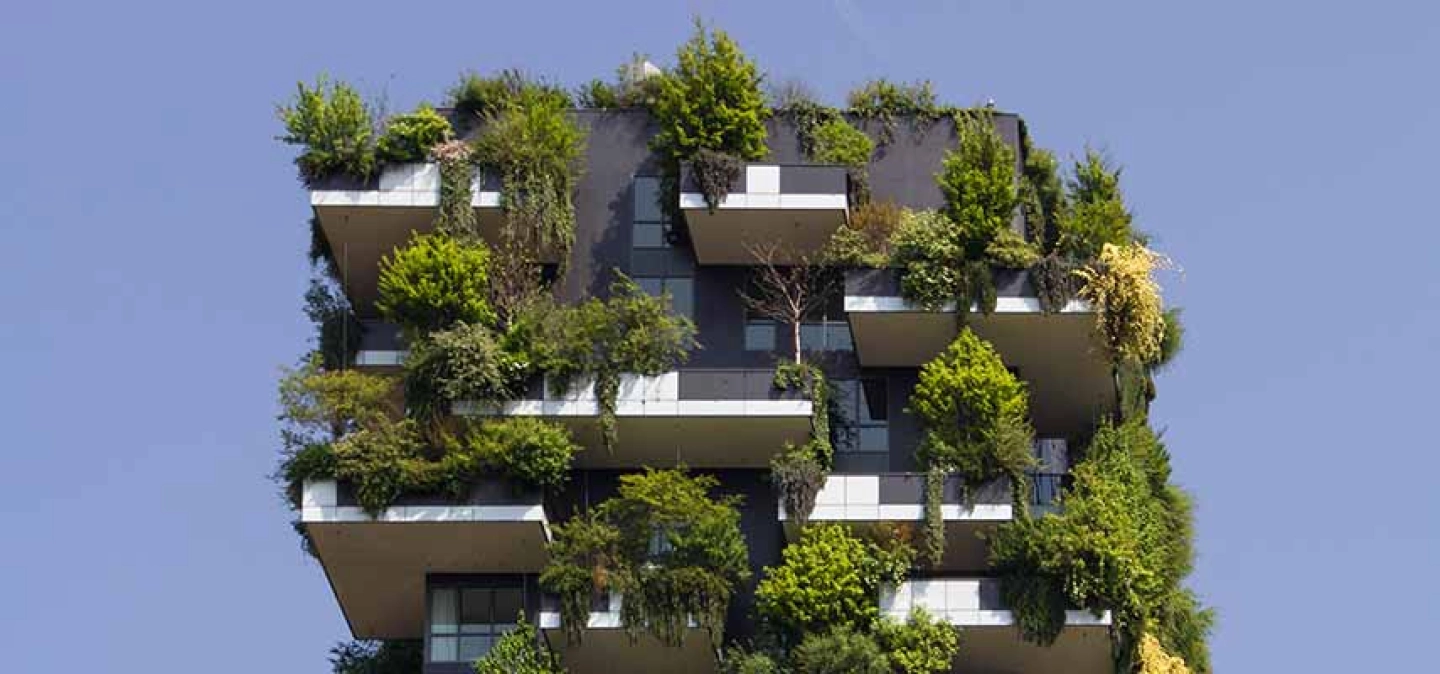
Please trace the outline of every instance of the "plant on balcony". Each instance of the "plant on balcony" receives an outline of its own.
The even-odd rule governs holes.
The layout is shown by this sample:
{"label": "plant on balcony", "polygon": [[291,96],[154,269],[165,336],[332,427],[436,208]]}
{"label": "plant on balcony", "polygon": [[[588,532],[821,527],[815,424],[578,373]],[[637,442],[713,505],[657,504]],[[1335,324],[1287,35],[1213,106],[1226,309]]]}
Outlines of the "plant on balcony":
{"label": "plant on balcony", "polygon": [[577,105],[582,108],[604,109],[653,108],[658,97],[662,74],[645,72],[648,59],[645,54],[634,54],[630,60],[618,67],[614,83],[594,79],[579,88],[576,97]]}
{"label": "plant on balcony", "polygon": [[839,627],[868,630],[878,615],[876,600],[881,584],[898,582],[909,568],[914,551],[898,539],[887,540],[884,545],[861,538],[840,523],[811,524],[802,530],[800,540],[783,548],[781,565],[767,568],[755,594],[759,615],[792,643],[801,635]]}
{"label": "plant on balcony", "polygon": [[1142,636],[1138,651],[1138,674],[1191,674],[1191,670],[1182,658],[1169,654],[1155,636],[1147,633]]}
{"label": "plant on balcony", "polygon": [[473,204],[473,191],[472,182],[474,170],[473,152],[468,143],[458,140],[439,143],[431,151],[431,158],[436,162],[440,180],[439,202],[434,225],[436,232],[463,242],[474,242],[479,240],[478,221]]}
{"label": "plant on balcony", "polygon": [[1140,244],[1121,246],[1106,243],[1095,265],[1075,272],[1085,283],[1079,292],[1097,312],[1096,333],[1098,343],[1114,363],[1130,360],[1145,364],[1159,362],[1166,333],[1166,323],[1160,289],[1153,279],[1154,270],[1169,266],[1168,260]]}
{"label": "plant on balcony", "polygon": [[423,642],[419,640],[387,640],[383,641],[354,641],[338,644],[331,649],[329,658],[333,674],[422,674],[424,654]]}
{"label": "plant on balcony", "polygon": [[1014,151],[996,130],[991,114],[975,113],[956,116],[958,146],[946,154],[936,179],[947,203],[942,210],[959,230],[959,245],[963,246],[968,259],[983,259],[985,249],[1000,231],[1009,228],[1019,202]]}
{"label": "plant on balcony", "polygon": [[703,148],[695,153],[690,163],[695,182],[701,191],[709,212],[713,213],[729,194],[730,188],[744,173],[744,162],[736,156]]}
{"label": "plant on balcony", "polygon": [[514,417],[487,421],[470,427],[462,441],[466,453],[475,455],[480,462],[522,485],[545,489],[558,487],[567,482],[574,455],[582,449],[573,440],[569,432],[559,425],[532,417]]}
{"label": "plant on balcony", "polygon": [[563,88],[534,78],[517,69],[506,69],[493,76],[487,77],[474,72],[465,72],[448,93],[448,99],[463,130],[492,117],[517,104],[520,99],[527,96],[542,98],[557,107],[564,108],[570,105],[569,96]]}
{"label": "plant on balcony", "polygon": [[327,275],[317,273],[312,276],[305,297],[305,313],[316,329],[315,354],[320,357],[322,368],[329,370],[339,370],[349,365],[360,345],[364,330],[363,325],[359,322],[338,283]]}
{"label": "plant on balcony", "polygon": [[847,625],[842,625],[827,632],[807,634],[793,652],[794,668],[798,674],[894,674],[891,661],[872,635],[855,629]]}
{"label": "plant on balcony", "polygon": [[1072,471],[1074,482],[1063,494],[1064,511],[1036,519],[1023,518],[999,527],[991,537],[991,570],[1002,578],[1002,596],[1015,613],[1023,636],[1039,644],[1051,644],[1063,629],[1066,607],[1112,611],[1117,664],[1132,663],[1141,633],[1157,633],[1167,649],[1192,663],[1208,661],[1203,640],[1212,620],[1209,611],[1201,609],[1181,583],[1192,567],[1191,508],[1187,495],[1169,483],[1169,455],[1147,425],[1133,421],[1122,426],[1101,426],[1082,460]]}
{"label": "plant on balcony", "polygon": [[301,180],[307,185],[315,185],[332,176],[344,176],[363,181],[373,174],[375,162],[371,113],[356,90],[344,82],[331,82],[322,75],[313,88],[298,82],[296,95],[290,104],[278,107],[277,112],[287,132],[278,139],[288,144],[305,146],[295,161]]}
{"label": "plant on balcony", "polygon": [[943,493],[947,474],[945,469],[938,465],[930,465],[925,471],[925,496],[923,511],[924,522],[923,547],[921,551],[922,560],[933,568],[938,566],[942,563],[945,547],[945,524],[943,514]]}
{"label": "plant on balcony", "polygon": [[850,185],[850,201],[852,205],[869,203],[870,193],[867,167],[874,149],[874,143],[865,133],[837,115],[813,129],[809,155],[812,160],[823,163],[844,165],[848,170]]}
{"label": "plant on balcony", "polygon": [[1125,205],[1120,187],[1120,168],[1113,166],[1101,153],[1088,149],[1084,160],[1075,162],[1067,186],[1068,211],[1059,220],[1059,234],[1058,247],[1073,259],[1090,260],[1102,255],[1105,245],[1125,246],[1135,242],[1144,243],[1132,229],[1132,216]]}
{"label": "plant on balcony", "polygon": [[1060,222],[1068,213],[1068,202],[1064,185],[1059,176],[1059,165],[1053,153],[1042,148],[1034,147],[1022,123],[1021,134],[1023,162],[1020,189],[1020,201],[1025,214],[1027,239],[1040,245],[1042,253],[1049,254],[1055,251],[1060,233]]}
{"label": "plant on balcony", "polygon": [[386,320],[399,324],[409,337],[418,339],[431,332],[447,328],[458,322],[491,325],[495,318],[488,301],[488,279],[489,253],[484,244],[463,242],[442,234],[415,234],[406,246],[383,258],[380,263],[377,307]]}
{"label": "plant on balcony", "polygon": [[868,81],[850,92],[847,97],[849,111],[858,117],[877,121],[881,125],[880,142],[883,146],[893,142],[898,120],[902,118],[908,118],[921,123],[931,122],[941,117],[945,112],[937,103],[932,83],[925,81],[920,81],[910,84],[893,82],[884,78]]}
{"label": "plant on balcony", "polygon": [[919,381],[909,402],[909,409],[921,419],[926,431],[919,450],[921,465],[959,473],[971,489],[999,478],[1009,478],[1016,487],[1015,502],[1023,505],[1027,498],[1017,489],[1023,482],[1024,471],[1034,465],[1032,453],[1033,432],[1028,421],[1028,398],[1025,386],[1006,367],[991,345],[965,327],[944,352],[921,369]]}
{"label": "plant on balcony", "polygon": [[526,620],[523,612],[517,618],[516,627],[499,639],[484,656],[474,663],[475,674],[563,674],[560,658],[546,646],[535,627]]}
{"label": "plant on balcony", "polygon": [[719,671],[723,674],[780,674],[784,671],[771,654],[760,651],[748,651],[732,647],[725,651],[724,657],[720,664]]}
{"label": "plant on balcony", "polygon": [[848,267],[885,268],[891,263],[891,241],[906,215],[906,211],[892,200],[871,201],[852,207],[848,221],[836,230],[826,248],[824,258],[833,264]]}
{"label": "plant on balcony", "polygon": [[619,493],[592,511],[555,528],[555,538],[550,547],[551,560],[540,576],[541,586],[559,596],[562,622],[571,640],[577,642],[587,621],[590,600],[596,591],[619,592],[623,597],[620,621],[633,636],[646,631],[668,645],[680,646],[690,620],[709,633],[713,645],[722,642],[724,615],[738,585],[749,578],[748,553],[739,527],[738,496],[713,496],[718,480],[677,470],[652,470],[620,477]]}
{"label": "plant on balcony", "polygon": [[1052,253],[1038,260],[1029,270],[1030,278],[1036,289],[1037,297],[1042,311],[1048,314],[1059,313],[1077,295],[1080,285],[1080,279],[1075,273],[1081,266],[1065,257]]}
{"label": "plant on balcony", "polygon": [[563,394],[582,376],[594,376],[593,390],[599,406],[602,441],[607,451],[613,451],[617,438],[615,413],[621,374],[656,376],[668,372],[687,360],[696,343],[694,322],[671,311],[668,296],[654,297],[645,293],[630,279],[617,271],[607,299],[592,298],[574,307],[536,306],[537,315],[528,319],[543,327],[536,330],[546,341],[533,343],[537,351],[532,355],[542,370],[551,376],[552,390]]}
{"label": "plant on balcony", "polygon": [[951,671],[956,656],[960,648],[960,638],[956,629],[942,620],[937,620],[922,608],[915,607],[904,622],[886,619],[880,621],[876,629],[876,639],[888,656],[895,671],[901,674],[938,674]]}
{"label": "plant on balcony", "polygon": [[385,129],[376,144],[375,153],[377,159],[382,162],[395,163],[420,162],[425,160],[433,147],[450,139],[454,135],[449,121],[428,104],[421,104],[414,112],[391,117],[385,121]]}
{"label": "plant on balcony", "polygon": [[412,415],[420,419],[436,419],[447,415],[454,403],[462,401],[501,401],[513,399],[523,391],[532,367],[525,355],[508,352],[497,341],[492,331],[482,324],[459,322],[447,329],[435,331],[412,343],[409,354],[405,361],[405,399]]}
{"label": "plant on balcony", "polygon": [[771,480],[788,515],[802,526],[806,525],[818,494],[827,479],[833,461],[832,412],[830,408],[831,396],[823,371],[818,366],[802,362],[782,362],[777,365],[773,386],[780,391],[802,391],[812,399],[811,439],[802,445],[786,444],[785,448],[771,460]]}
{"label": "plant on balcony", "polygon": [[985,259],[995,266],[1004,269],[1027,269],[1040,262],[1041,256],[1037,247],[1022,236],[1007,228],[997,232],[985,249]]}
{"label": "plant on balcony", "polygon": [[701,148],[729,154],[744,160],[757,160],[767,155],[765,121],[769,114],[760,86],[762,76],[756,66],[724,31],[715,29],[709,31],[697,20],[692,37],[678,49],[675,68],[661,80],[652,112],[659,128],[652,145],[671,161],[678,162],[692,159]]}
{"label": "plant on balcony", "polygon": [[891,243],[894,263],[901,268],[901,293],[908,300],[930,311],[942,311],[953,303],[956,311],[962,314],[974,306],[982,313],[988,314],[994,310],[997,301],[994,281],[990,267],[984,260],[971,258],[967,253],[960,229],[944,214],[934,211],[907,211]]}
{"label": "plant on balcony", "polygon": [[499,176],[502,184],[502,208],[506,215],[505,232],[507,254],[529,253],[532,258],[538,251],[553,251],[566,261],[574,239],[575,217],[573,195],[583,163],[586,133],[568,110],[568,99],[542,87],[528,86],[486,117],[485,126],[473,141],[476,162],[483,171]]}
{"label": "plant on balcony", "polygon": [[804,321],[815,317],[840,286],[840,278],[836,271],[810,255],[800,255],[790,263],[781,262],[785,252],[779,243],[773,241],[765,244],[747,244],[747,250],[753,260],[748,284],[737,292],[748,314],[772,320],[788,328],[790,334],[791,350],[790,357],[794,364],[802,363],[801,329]]}

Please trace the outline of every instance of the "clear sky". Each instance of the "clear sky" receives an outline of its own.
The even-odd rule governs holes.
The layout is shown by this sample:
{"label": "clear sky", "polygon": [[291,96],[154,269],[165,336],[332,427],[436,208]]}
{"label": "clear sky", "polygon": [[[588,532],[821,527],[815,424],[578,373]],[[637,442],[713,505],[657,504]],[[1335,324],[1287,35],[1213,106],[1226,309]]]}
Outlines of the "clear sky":
{"label": "clear sky", "polygon": [[1221,613],[1212,645],[1219,672],[1420,671],[1440,630],[1439,442],[1424,420],[1437,414],[1440,226],[1432,199],[1440,189],[1440,9],[1428,2],[918,2],[810,1],[570,2],[44,2],[8,2],[0,29],[0,225],[6,253],[0,267],[0,345],[6,358],[0,450],[0,638],[6,671],[323,673],[328,645],[349,635],[319,567],[303,555],[267,475],[276,455],[274,386],[278,367],[301,355],[310,333],[302,312],[308,208],[274,118],[274,105],[321,71],[352,81],[396,110],[439,99],[461,70],[519,66],[568,84],[605,76],[636,51],[667,65],[697,11],[731,33],[773,79],[801,77],[832,102],[868,76],[932,80],[944,100],[965,104],[991,98],[1026,117],[1038,142],[1069,156],[1092,143],[1122,162],[1129,201],[1156,244],[1185,268],[1164,280],[1169,300],[1186,308],[1187,350],[1161,380],[1155,417],[1173,452],[1177,478],[1198,498],[1198,592]]}

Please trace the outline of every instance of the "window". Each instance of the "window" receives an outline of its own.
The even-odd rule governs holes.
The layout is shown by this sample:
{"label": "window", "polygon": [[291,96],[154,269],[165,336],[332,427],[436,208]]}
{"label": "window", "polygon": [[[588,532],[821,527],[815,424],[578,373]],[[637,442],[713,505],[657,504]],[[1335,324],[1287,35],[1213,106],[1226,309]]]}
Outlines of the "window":
{"label": "window", "polygon": [[655,177],[636,177],[634,181],[633,202],[632,247],[637,249],[652,248],[669,248],[670,221],[659,205],[660,180]]}
{"label": "window", "polygon": [[746,320],[744,337],[745,351],[771,351],[775,349],[777,334],[777,326],[774,321],[761,319]]}
{"label": "window", "polygon": [[658,297],[666,293],[670,295],[671,308],[676,314],[693,319],[694,314],[693,287],[693,278],[637,277],[635,281],[640,288],[649,295]]}
{"label": "window", "polygon": [[639,176],[634,179],[632,210],[633,214],[632,229],[631,276],[644,291],[653,296],[659,296],[667,292],[671,295],[672,309],[678,314],[694,319],[694,263],[688,250],[672,247],[670,240],[671,229],[669,220],[659,206],[660,180],[656,177]]}
{"label": "window", "polygon": [[428,660],[432,662],[471,662],[485,655],[499,638],[516,627],[516,620],[524,605],[522,588],[517,586],[507,587],[433,587],[430,594],[430,617],[428,633]]}
{"label": "window", "polygon": [[840,452],[865,453],[883,453],[889,450],[888,419],[888,392],[884,378],[865,378],[857,380],[836,380],[834,389],[840,416],[836,450]]}
{"label": "window", "polygon": [[854,351],[848,320],[839,320],[827,319],[817,322],[806,322],[801,325],[801,348],[805,351]]}

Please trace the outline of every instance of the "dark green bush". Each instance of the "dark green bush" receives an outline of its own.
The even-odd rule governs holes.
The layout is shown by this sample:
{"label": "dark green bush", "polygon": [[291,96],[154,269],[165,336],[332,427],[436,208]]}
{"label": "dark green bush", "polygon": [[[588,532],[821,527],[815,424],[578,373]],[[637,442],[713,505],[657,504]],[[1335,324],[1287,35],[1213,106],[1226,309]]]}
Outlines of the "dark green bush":
{"label": "dark green bush", "polygon": [[702,148],[696,152],[691,162],[691,166],[695,180],[704,197],[708,209],[712,214],[729,193],[731,186],[740,178],[744,171],[744,162],[735,156]]}
{"label": "dark green bush", "polygon": [[798,446],[789,445],[771,460],[771,478],[780,500],[790,518],[802,526],[806,523],[815,503],[816,498],[826,479],[827,470],[816,457],[812,448],[807,445]]}
{"label": "dark green bush", "polygon": [[386,120],[384,132],[377,143],[375,152],[378,160],[391,163],[420,162],[426,160],[432,148],[452,137],[453,133],[449,121],[427,104],[422,104],[412,113],[397,115]]}
{"label": "dark green bush", "polygon": [[447,328],[458,322],[489,326],[494,322],[494,314],[489,304],[488,270],[490,254],[482,242],[463,243],[452,237],[441,234],[414,234],[407,245],[380,260],[377,307],[386,320],[399,324],[411,338],[417,340],[431,332]]}
{"label": "dark green bush", "polygon": [[828,261],[842,266],[883,268],[891,262],[891,239],[905,217],[905,211],[896,202],[888,201],[868,202],[852,207],[847,223],[836,230],[827,246],[825,256]]}
{"label": "dark green bush", "polygon": [[1025,240],[1022,236],[1007,228],[998,231],[986,248],[985,253],[986,260],[994,266],[1006,269],[1028,269],[1040,260],[1040,254],[1036,246]]}
{"label": "dark green bush", "polygon": [[957,311],[964,313],[975,307],[984,315],[992,312],[996,304],[996,291],[991,270],[986,260],[970,257],[960,228],[943,214],[933,211],[907,211],[891,242],[893,262],[902,268],[901,293],[907,299],[930,311],[940,311],[953,302]]}
{"label": "dark green bush", "polygon": [[355,641],[338,644],[329,651],[333,674],[422,674],[424,652],[423,644],[420,640],[389,640],[385,641]]}
{"label": "dark green bush", "polygon": [[278,139],[288,144],[303,145],[305,149],[295,160],[302,181],[311,186],[331,176],[346,176],[359,180],[367,180],[374,170],[375,156],[372,144],[373,125],[370,112],[356,90],[342,82],[332,82],[321,76],[313,88],[298,82],[296,96],[289,105],[279,107],[278,114],[287,132]]}
{"label": "dark green bush", "polygon": [[1015,152],[996,131],[991,114],[959,115],[956,120],[959,146],[943,158],[941,171],[935,176],[947,203],[943,211],[958,228],[968,259],[981,259],[986,248],[999,232],[1009,228],[1019,202],[1015,169]]}
{"label": "dark green bush", "polygon": [[1120,187],[1121,169],[1112,165],[1101,153],[1088,149],[1084,160],[1075,162],[1072,168],[1072,175],[1067,183],[1069,207],[1067,216],[1059,220],[1059,246],[1061,251],[1075,259],[1088,260],[1098,258],[1105,244],[1124,246],[1138,240],[1131,227],[1132,217],[1125,205]]}
{"label": "dark green bush", "polygon": [[1079,286],[1079,277],[1074,273],[1078,266],[1066,258],[1051,254],[1039,260],[1030,270],[1030,279],[1035,288],[1042,311],[1048,314],[1059,313],[1077,295]]}
{"label": "dark green bush", "polygon": [[437,418],[449,414],[452,404],[462,401],[502,401],[511,399],[523,392],[531,366],[523,354],[510,354],[499,345],[490,329],[480,324],[458,322],[448,329],[436,331],[413,343],[406,361],[405,394],[407,405],[414,416],[423,419]]}
{"label": "dark green bush", "polygon": [[491,77],[485,77],[473,72],[463,74],[458,83],[449,90],[449,100],[463,129],[484,119],[492,117],[517,104],[524,97],[536,97],[544,99],[553,107],[568,108],[572,102],[563,88],[537,80],[518,70],[508,68]]}
{"label": "dark green bush", "polygon": [[856,631],[846,625],[824,633],[809,633],[794,652],[793,657],[797,674],[892,674],[892,664],[873,637],[863,632]]}
{"label": "dark green bush", "polygon": [[569,432],[560,426],[532,417],[515,417],[491,420],[471,428],[464,440],[468,450],[511,479],[532,487],[551,488],[561,486],[567,480],[574,455],[582,449],[572,439]]}

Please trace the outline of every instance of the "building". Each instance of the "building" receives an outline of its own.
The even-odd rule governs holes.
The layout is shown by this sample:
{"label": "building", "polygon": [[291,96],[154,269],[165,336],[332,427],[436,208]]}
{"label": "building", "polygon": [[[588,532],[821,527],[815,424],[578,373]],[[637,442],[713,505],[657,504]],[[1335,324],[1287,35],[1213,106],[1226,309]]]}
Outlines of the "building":
{"label": "building", "polygon": [[[683,238],[661,203],[663,160],[650,146],[657,125],[645,109],[571,111],[586,133],[584,171],[575,187],[575,241],[557,292],[568,303],[606,293],[612,268],[624,271],[649,293],[669,293],[674,311],[693,318],[702,347],[673,373],[622,378],[616,412],[620,442],[613,452],[598,450],[600,404],[585,389],[559,394],[539,380],[522,397],[503,403],[467,400],[452,409],[457,416],[533,416],[556,422],[584,447],[563,490],[548,492],[512,488],[498,479],[476,480],[464,499],[405,493],[374,517],[361,508],[352,485],[334,478],[304,481],[299,518],[356,639],[423,639],[427,674],[463,672],[525,613],[572,672],[647,671],[715,671],[714,650],[699,629],[678,648],[620,630],[622,596],[597,596],[579,645],[564,640],[559,612],[539,584],[554,526],[615,493],[618,476],[648,467],[683,466],[718,477],[722,493],[742,495],[741,523],[753,575],[728,608],[726,638],[741,642],[754,631],[754,587],[799,530],[769,484],[769,463],[787,443],[803,444],[811,432],[812,400],[773,387],[775,367],[788,353],[786,327],[748,312],[740,296],[755,263],[754,243],[774,243],[794,259],[823,247],[853,212],[851,176],[844,167],[810,162],[793,119],[773,117],[766,122],[770,158],[746,163],[724,199],[712,210],[688,169],[683,172],[675,210],[687,220]],[[954,310],[928,311],[904,298],[894,269],[852,269],[800,331],[806,360],[822,367],[835,392],[840,433],[830,471],[809,521],[918,525],[925,516],[925,476],[915,454],[924,429],[907,407],[921,366],[941,353],[958,333]],[[1110,612],[1069,611],[1063,635],[1048,648],[1023,640],[988,568],[985,532],[1016,517],[1011,485],[1001,480],[963,497],[959,477],[951,476],[943,489],[944,559],[875,597],[880,613],[902,618],[916,606],[963,630],[965,649],[956,672],[1112,672]],[[1096,314],[1083,301],[1046,313],[1026,272],[996,272],[997,308],[965,319],[1029,388],[1036,464],[1024,499],[1035,509],[1053,508],[1070,463],[1070,445],[1115,411],[1117,394],[1109,363],[1091,346]],[[339,268],[345,293],[364,329],[352,365],[365,372],[399,372],[409,348],[399,327],[385,322],[376,307],[380,260],[415,233],[431,230],[441,200],[440,171],[434,163],[385,165],[368,181],[339,178],[315,184],[309,194],[318,226]],[[928,121],[905,120],[867,166],[871,197],[915,209],[943,209],[946,199],[935,179],[944,155],[955,147],[956,127],[949,117]],[[483,174],[474,184],[472,202],[481,231],[493,239],[502,216],[502,183]],[[1015,115],[996,111],[989,119],[1015,153],[1017,176],[1023,171],[1023,122]],[[1024,237],[1025,213],[1018,208],[1010,227]],[[856,125],[877,137],[879,124],[861,120]]]}

